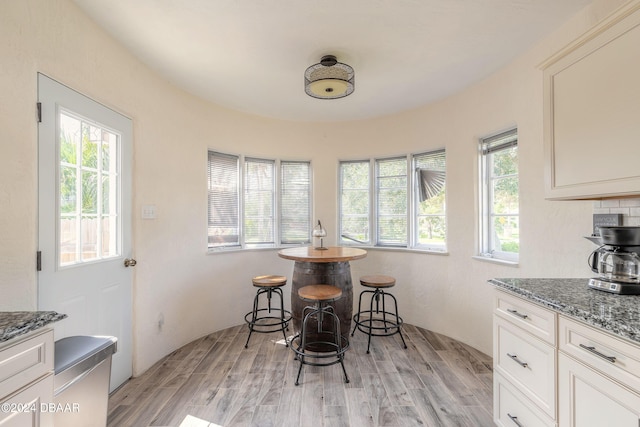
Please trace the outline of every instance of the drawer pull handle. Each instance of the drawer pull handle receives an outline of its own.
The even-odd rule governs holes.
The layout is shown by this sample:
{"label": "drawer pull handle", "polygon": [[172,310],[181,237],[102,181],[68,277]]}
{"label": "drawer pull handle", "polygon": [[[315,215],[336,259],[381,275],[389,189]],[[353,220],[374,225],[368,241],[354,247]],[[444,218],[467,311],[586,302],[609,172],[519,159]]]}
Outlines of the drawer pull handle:
{"label": "drawer pull handle", "polygon": [[511,414],[507,413],[508,417],[519,427],[525,427],[518,421],[517,416],[512,416]]}
{"label": "drawer pull handle", "polygon": [[616,358],[613,356],[608,356],[602,353],[595,349],[595,347],[591,346],[587,346],[583,344],[579,344],[579,346],[600,357],[612,363],[616,363]]}
{"label": "drawer pull handle", "polygon": [[528,315],[519,313],[517,310],[513,309],[507,309],[508,312],[523,319],[527,319],[528,317]]}
{"label": "drawer pull handle", "polygon": [[507,353],[508,358],[509,357],[517,363],[524,368],[527,368],[529,363],[523,362],[520,360],[519,360],[517,355],[513,355],[509,353]]}

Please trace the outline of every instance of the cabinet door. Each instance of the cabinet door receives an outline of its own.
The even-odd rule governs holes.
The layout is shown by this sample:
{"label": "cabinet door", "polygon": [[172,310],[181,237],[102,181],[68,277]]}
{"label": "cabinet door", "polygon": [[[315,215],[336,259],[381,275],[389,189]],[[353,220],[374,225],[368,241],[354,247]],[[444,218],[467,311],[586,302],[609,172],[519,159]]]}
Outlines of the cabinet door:
{"label": "cabinet door", "polygon": [[640,423],[640,395],[633,392],[607,377],[602,375],[560,352],[559,359],[558,383],[559,391],[559,425],[570,427],[600,427],[605,426],[628,427],[638,427]]}
{"label": "cabinet door", "polygon": [[42,408],[53,401],[53,375],[52,372],[41,379],[31,384],[23,389],[19,392],[0,403],[0,427],[33,427],[38,426],[45,427],[49,427],[53,426],[53,414]]}
{"label": "cabinet door", "polygon": [[550,199],[580,199],[640,194],[640,171],[637,160],[640,155],[640,86],[638,80],[640,67],[640,2],[634,1],[614,15],[601,23],[562,52],[550,59],[544,70],[545,173],[546,197]]}

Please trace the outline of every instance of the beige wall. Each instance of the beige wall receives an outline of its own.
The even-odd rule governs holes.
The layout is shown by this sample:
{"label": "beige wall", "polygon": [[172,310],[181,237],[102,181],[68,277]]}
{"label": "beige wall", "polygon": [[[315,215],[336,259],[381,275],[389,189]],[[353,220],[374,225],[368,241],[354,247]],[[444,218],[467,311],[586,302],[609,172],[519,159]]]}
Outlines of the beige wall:
{"label": "beige wall", "polygon": [[[165,354],[204,334],[242,323],[242,315],[248,310],[253,293],[249,280],[254,275],[267,273],[292,274],[292,264],[277,257],[275,250],[206,255],[206,149],[288,159],[312,159],[314,171],[315,217],[322,219],[330,233],[336,230],[337,159],[404,154],[442,147],[447,148],[449,256],[371,249],[367,258],[351,263],[354,278],[363,273],[390,273],[399,279],[396,289],[405,321],[457,338],[491,354],[491,288],[485,281],[492,277],[587,277],[586,257],[592,247],[582,236],[590,232],[593,202],[548,202],[543,200],[542,151],[542,75],[535,65],[592,25],[621,1],[598,0],[541,44],[492,77],[434,105],[385,118],[368,121],[329,124],[284,122],[239,114],[202,101],[175,88],[141,64],[94,25],[68,0],[0,0],[0,136],[5,160],[0,173],[0,310],[36,310],[37,280],[34,255],[37,249],[37,126],[33,112],[37,97],[36,72],[41,72],[131,117],[134,124],[134,252],[137,262],[134,287],[134,373],[139,374]],[[521,266],[509,267],[472,259],[476,246],[476,145],[479,137],[518,125],[521,181]],[[143,205],[156,204],[158,219],[142,220],[139,214]],[[162,330],[156,326],[161,312],[166,322]]]}

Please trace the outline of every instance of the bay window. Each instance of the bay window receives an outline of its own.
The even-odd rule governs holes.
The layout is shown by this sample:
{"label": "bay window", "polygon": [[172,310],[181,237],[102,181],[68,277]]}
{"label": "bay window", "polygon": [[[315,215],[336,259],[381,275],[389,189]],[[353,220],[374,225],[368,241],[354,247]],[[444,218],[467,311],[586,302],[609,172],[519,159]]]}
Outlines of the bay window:
{"label": "bay window", "polygon": [[209,151],[208,164],[208,246],[210,250],[268,247],[290,244],[308,244],[311,240],[311,173],[310,162],[283,161],[239,156]]}

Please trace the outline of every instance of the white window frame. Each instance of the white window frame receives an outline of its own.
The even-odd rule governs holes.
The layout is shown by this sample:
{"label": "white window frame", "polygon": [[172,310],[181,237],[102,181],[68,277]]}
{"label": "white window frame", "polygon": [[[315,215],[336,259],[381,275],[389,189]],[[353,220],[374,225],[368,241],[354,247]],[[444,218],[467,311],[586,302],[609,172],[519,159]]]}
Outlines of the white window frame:
{"label": "white window frame", "polygon": [[[243,170],[242,191],[241,231],[241,239],[243,246],[248,248],[273,247],[279,234],[278,230],[279,224],[278,218],[276,214],[277,208],[276,204],[277,196],[276,182],[279,181],[278,176],[278,167],[276,160],[245,156],[240,164]],[[271,205],[269,210],[266,214],[255,217],[260,220],[267,219],[271,221],[270,240],[251,242],[248,241],[249,233],[247,222],[250,217],[248,213],[249,199],[253,196],[257,196],[261,193],[268,192]],[[267,165],[270,167],[271,181],[267,187],[259,188],[249,187],[249,178],[248,176],[251,165]]]}
{"label": "white window frame", "polygon": [[[492,175],[491,155],[502,150],[518,146],[518,136],[517,127],[506,131],[480,139],[479,144],[479,182],[480,186],[479,191],[479,257],[515,263],[519,263],[519,253],[502,251],[495,249],[495,240],[491,237],[494,233],[493,218],[495,214],[492,210],[494,205],[493,201],[492,182],[496,179],[508,177],[507,175],[498,177]],[[499,214],[503,216],[520,217],[519,212],[516,214]],[[519,177],[519,168],[518,173],[510,175]]]}
{"label": "white window frame", "polygon": [[[372,241],[372,233],[371,229],[372,219],[372,205],[371,201],[372,189],[372,162],[369,158],[364,160],[356,160],[340,161],[338,167],[338,237],[337,241],[342,245],[359,245],[370,246]],[[343,220],[345,216],[342,215],[343,207],[343,198],[344,192],[343,185],[343,165],[351,165],[354,164],[362,164],[367,166],[367,212],[366,216],[367,224],[365,232],[366,234],[366,240],[357,239],[357,236],[348,236],[344,230],[344,225]],[[362,217],[362,215],[353,215],[355,216]]]}
{"label": "white window frame", "polygon": [[[340,245],[387,248],[394,248],[426,252],[447,253],[447,242],[441,245],[433,244],[429,245],[419,244],[418,234],[419,188],[418,179],[415,166],[415,158],[436,153],[443,153],[446,163],[446,148],[441,148],[409,155],[364,159],[340,160],[338,166],[338,233],[337,240]],[[381,243],[378,234],[378,200],[379,192],[377,186],[378,166],[379,162],[394,159],[405,159],[407,166],[407,208],[406,212],[407,218],[407,237],[406,244]],[[368,226],[369,234],[367,243],[356,241],[342,235],[343,231],[342,196],[343,192],[342,169],[344,165],[353,163],[368,163],[369,171],[369,190],[368,199],[369,209]],[[446,201],[444,211],[445,225],[447,222]]]}
{"label": "white window frame", "polygon": [[[411,160],[413,180],[412,186],[413,190],[411,211],[413,212],[412,219],[412,231],[411,235],[412,241],[412,246],[419,249],[436,252],[446,252],[447,248],[448,230],[446,195],[446,153],[445,149],[441,149],[412,155]],[[420,214],[420,180],[418,163],[418,159],[425,157],[439,157],[441,154],[444,159],[444,166],[443,170],[445,183],[442,185],[445,192],[445,199],[442,214],[433,214],[424,216],[443,217],[445,229],[445,241],[441,244],[435,243],[419,244],[419,234],[420,230],[418,225]]]}
{"label": "white window frame", "polygon": [[[411,163],[407,155],[402,157],[393,157],[374,159],[374,174],[373,178],[375,191],[373,197],[375,203],[373,211],[375,214],[374,220],[375,226],[374,231],[376,246],[383,247],[411,247],[409,236],[412,235],[411,230],[411,217],[410,219],[412,193],[411,188],[412,188],[411,175],[409,171],[411,167]],[[404,213],[405,221],[405,231],[404,242],[382,241],[383,237],[380,232],[380,218],[381,220],[380,205],[381,201],[380,196],[380,164],[387,162],[403,161],[404,159],[405,167],[404,173],[405,187],[406,208]],[[384,217],[398,217],[402,215],[385,214]],[[388,176],[387,178],[393,179],[393,176]],[[404,175],[396,175],[401,178]]]}
{"label": "white window frame", "polygon": [[[237,197],[237,213],[236,224],[238,231],[238,243],[215,245],[211,243],[209,234],[212,203],[210,199],[211,191],[208,187],[207,218],[207,251],[212,253],[233,250],[286,247],[311,243],[312,216],[313,208],[312,203],[313,199],[312,188],[312,166],[309,160],[288,160],[270,159],[226,153],[209,148],[207,156],[207,176],[209,181],[211,164],[209,160],[211,154],[237,159],[237,187],[236,191]],[[272,193],[273,201],[272,212],[273,220],[273,242],[247,243],[245,237],[245,221],[246,217],[245,208],[246,181],[245,176],[247,163],[254,161],[273,162],[273,177]],[[295,242],[282,243],[282,227],[281,222],[283,218],[282,205],[282,171],[281,167],[283,163],[298,163],[308,165],[309,170],[308,189],[308,228],[306,239]]]}

